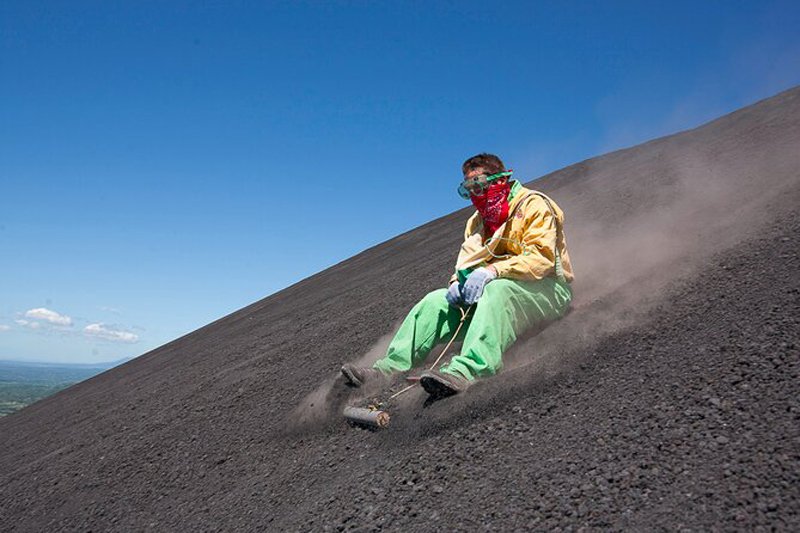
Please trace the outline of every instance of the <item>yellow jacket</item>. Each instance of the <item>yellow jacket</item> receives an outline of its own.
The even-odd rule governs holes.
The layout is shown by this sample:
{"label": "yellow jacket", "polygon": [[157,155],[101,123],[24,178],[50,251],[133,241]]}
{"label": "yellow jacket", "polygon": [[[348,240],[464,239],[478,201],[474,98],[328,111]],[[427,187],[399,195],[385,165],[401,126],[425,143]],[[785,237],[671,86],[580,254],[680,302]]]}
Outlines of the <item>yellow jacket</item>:
{"label": "yellow jacket", "polygon": [[466,271],[482,266],[492,265],[498,271],[498,277],[527,281],[533,281],[556,275],[556,250],[560,259],[563,276],[570,283],[574,277],[566,246],[563,228],[564,214],[556,203],[541,193],[525,188],[517,181],[512,181],[508,219],[485,243],[483,236],[483,222],[477,210],[467,221],[464,238],[458,257],[455,270],[450,282],[457,280],[459,271]]}

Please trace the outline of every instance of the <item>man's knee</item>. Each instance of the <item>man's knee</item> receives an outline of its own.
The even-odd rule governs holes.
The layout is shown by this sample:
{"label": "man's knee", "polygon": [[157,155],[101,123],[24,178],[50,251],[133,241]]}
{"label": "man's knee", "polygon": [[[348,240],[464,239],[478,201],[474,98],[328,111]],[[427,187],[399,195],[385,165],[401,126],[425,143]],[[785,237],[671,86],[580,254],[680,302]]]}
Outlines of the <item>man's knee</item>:
{"label": "man's knee", "polygon": [[488,291],[491,293],[504,292],[508,292],[510,289],[518,284],[518,282],[514,280],[503,278],[498,278],[485,285],[484,292]]}
{"label": "man's knee", "polygon": [[419,301],[415,307],[417,311],[424,309],[432,309],[430,308],[438,309],[447,305],[446,295],[447,293],[447,289],[436,289],[427,294]]}
{"label": "man's knee", "polygon": [[516,282],[506,279],[495,279],[485,285],[483,293],[481,297],[478,301],[486,306],[499,303],[511,294],[511,286]]}
{"label": "man's knee", "polygon": [[422,302],[430,303],[441,304],[441,302],[446,302],[447,289],[442,288],[436,289],[430,292],[423,297]]}

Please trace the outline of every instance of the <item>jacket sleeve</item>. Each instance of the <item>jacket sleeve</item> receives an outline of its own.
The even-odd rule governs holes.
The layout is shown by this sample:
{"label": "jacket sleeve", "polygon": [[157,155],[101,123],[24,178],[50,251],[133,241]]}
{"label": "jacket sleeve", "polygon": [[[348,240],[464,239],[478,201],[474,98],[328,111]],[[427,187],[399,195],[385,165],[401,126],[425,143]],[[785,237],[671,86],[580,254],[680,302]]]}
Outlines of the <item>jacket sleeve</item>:
{"label": "jacket sleeve", "polygon": [[519,235],[510,235],[512,241],[517,241],[519,245],[509,244],[509,253],[516,253],[511,257],[491,262],[498,272],[498,277],[527,281],[533,281],[542,279],[552,274],[555,269],[555,252],[557,244],[557,223],[556,218],[544,202],[531,200],[525,207],[525,219],[523,228]]}

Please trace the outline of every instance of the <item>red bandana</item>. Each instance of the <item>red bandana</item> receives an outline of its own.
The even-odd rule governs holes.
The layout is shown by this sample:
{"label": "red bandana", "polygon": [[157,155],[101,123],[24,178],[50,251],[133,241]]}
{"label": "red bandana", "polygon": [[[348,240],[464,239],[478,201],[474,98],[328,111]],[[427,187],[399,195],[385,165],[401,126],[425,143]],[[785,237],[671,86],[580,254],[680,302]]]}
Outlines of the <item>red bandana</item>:
{"label": "red bandana", "polygon": [[502,184],[496,183],[492,183],[488,188],[485,194],[479,197],[471,196],[471,200],[483,220],[486,236],[490,236],[506,221],[509,211],[509,207],[508,198],[510,190],[510,184],[507,182]]}

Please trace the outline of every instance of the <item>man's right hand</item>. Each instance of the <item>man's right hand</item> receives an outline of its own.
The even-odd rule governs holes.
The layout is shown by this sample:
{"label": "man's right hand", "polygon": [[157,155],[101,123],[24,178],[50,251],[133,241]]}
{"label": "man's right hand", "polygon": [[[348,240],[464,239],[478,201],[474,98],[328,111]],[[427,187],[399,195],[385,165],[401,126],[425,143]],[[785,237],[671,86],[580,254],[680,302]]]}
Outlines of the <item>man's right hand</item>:
{"label": "man's right hand", "polygon": [[454,281],[449,287],[446,296],[448,303],[452,306],[459,306],[463,303],[463,299],[458,281]]}

